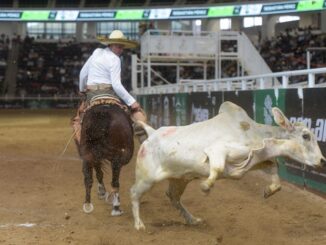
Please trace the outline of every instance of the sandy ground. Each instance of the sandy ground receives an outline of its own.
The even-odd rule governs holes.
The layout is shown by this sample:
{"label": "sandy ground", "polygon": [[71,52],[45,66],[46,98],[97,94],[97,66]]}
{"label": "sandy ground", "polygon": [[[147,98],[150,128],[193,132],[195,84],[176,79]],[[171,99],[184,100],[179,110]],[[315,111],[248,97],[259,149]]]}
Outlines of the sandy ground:
{"label": "sandy ground", "polygon": [[[219,180],[208,197],[201,193],[198,181],[191,182],[183,197],[183,202],[193,214],[204,219],[204,223],[198,226],[187,226],[164,194],[168,182],[161,182],[143,197],[141,215],[147,227],[146,232],[138,232],[134,229],[129,196],[129,191],[134,179],[134,160],[123,169],[121,179],[121,202],[125,214],[120,217],[110,217],[111,207],[103,201],[97,199],[96,188],[93,187],[92,194],[95,210],[90,214],[85,214],[82,210],[84,191],[81,163],[73,143],[68,148],[64,156],[59,156],[71,134],[69,119],[74,111],[11,111],[1,110],[0,115],[0,188],[0,244],[155,244],[161,245],[186,244],[224,244],[228,245],[237,244],[247,245],[258,244],[298,245],[303,244],[326,244],[326,200],[320,197],[284,182],[282,191],[266,200],[262,196],[263,188],[269,181],[258,172],[248,173],[242,180]],[[110,172],[105,175],[105,183],[109,187],[110,179]]]}

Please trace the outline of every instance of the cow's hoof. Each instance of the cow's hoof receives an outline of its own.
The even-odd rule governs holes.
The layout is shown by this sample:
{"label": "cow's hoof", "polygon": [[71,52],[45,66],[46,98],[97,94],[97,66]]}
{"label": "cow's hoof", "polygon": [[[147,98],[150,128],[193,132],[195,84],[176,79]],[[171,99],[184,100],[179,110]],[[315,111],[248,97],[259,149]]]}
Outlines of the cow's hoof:
{"label": "cow's hoof", "polygon": [[186,224],[187,223],[189,225],[198,225],[204,222],[203,221],[201,218],[192,217],[191,219],[187,220]]}
{"label": "cow's hoof", "polygon": [[140,230],[145,230],[146,228],[142,221],[141,220],[137,222],[135,222],[135,226],[134,224],[135,229],[139,231]]}
{"label": "cow's hoof", "polygon": [[94,207],[92,203],[84,203],[83,206],[83,211],[86,213],[91,213],[94,209]]}
{"label": "cow's hoof", "polygon": [[264,191],[264,198],[266,199],[273,195],[277,192],[281,190],[281,187],[275,188],[273,191],[269,186],[265,188]]}
{"label": "cow's hoof", "polygon": [[124,213],[123,212],[119,207],[113,207],[112,211],[111,212],[111,216],[120,216]]}
{"label": "cow's hoof", "polygon": [[205,182],[207,181],[203,181],[200,185],[201,190],[206,194],[208,194],[210,190],[210,185],[209,187],[208,183]]}
{"label": "cow's hoof", "polygon": [[194,218],[193,224],[197,225],[203,223],[203,220],[200,218]]}

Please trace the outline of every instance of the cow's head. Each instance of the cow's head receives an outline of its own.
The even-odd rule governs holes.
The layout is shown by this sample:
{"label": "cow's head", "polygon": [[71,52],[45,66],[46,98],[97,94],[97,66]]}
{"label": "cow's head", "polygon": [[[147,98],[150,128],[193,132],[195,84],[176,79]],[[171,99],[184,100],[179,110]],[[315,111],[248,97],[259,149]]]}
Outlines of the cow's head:
{"label": "cow's head", "polygon": [[317,142],[315,135],[302,123],[298,123],[292,124],[284,115],[281,110],[277,108],[273,108],[272,110],[274,117],[275,122],[281,127],[286,130],[287,137],[288,141],[284,145],[286,151],[286,155],[291,158],[297,161],[310,166],[315,167],[319,167],[326,164],[326,159],[322,154]]}

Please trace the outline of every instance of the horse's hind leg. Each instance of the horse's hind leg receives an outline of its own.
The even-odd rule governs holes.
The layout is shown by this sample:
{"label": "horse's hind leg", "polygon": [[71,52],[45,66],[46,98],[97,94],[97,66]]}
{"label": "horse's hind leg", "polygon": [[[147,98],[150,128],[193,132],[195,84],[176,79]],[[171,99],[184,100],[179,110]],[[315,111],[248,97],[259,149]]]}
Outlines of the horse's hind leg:
{"label": "horse's hind leg", "polygon": [[101,162],[96,162],[94,166],[96,173],[96,177],[98,181],[98,198],[102,200],[103,199],[105,199],[108,195],[108,194],[105,187],[103,180],[103,172],[101,166]]}
{"label": "horse's hind leg", "polygon": [[111,184],[112,188],[112,205],[113,207],[111,213],[112,216],[118,216],[123,214],[123,212],[120,208],[120,204],[119,189],[120,185],[119,182],[119,178],[121,169],[121,165],[119,162],[113,161],[112,162],[111,166],[112,170],[112,180]]}
{"label": "horse's hind leg", "polygon": [[194,217],[183,205],[180,199],[182,194],[183,194],[186,187],[190,180],[180,179],[169,179],[169,188],[167,192],[166,193],[170,200],[173,206],[180,211],[180,213],[184,218],[187,224],[192,224],[192,225],[200,223],[202,220],[199,218]]}
{"label": "horse's hind leg", "polygon": [[93,178],[92,175],[93,169],[90,163],[90,162],[83,160],[83,166],[84,182],[86,193],[85,202],[83,206],[83,209],[85,213],[90,213],[92,212],[94,208],[92,203],[91,202],[91,190],[93,182]]}

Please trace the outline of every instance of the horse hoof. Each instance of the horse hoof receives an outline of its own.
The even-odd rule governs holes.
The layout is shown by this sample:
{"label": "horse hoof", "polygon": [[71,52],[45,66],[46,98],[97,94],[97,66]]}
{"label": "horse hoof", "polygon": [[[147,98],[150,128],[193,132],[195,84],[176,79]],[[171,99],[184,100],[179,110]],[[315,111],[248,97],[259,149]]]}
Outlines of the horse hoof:
{"label": "horse hoof", "polygon": [[105,200],[106,202],[109,197],[109,193],[107,192],[106,192],[103,194],[98,193],[98,198],[101,200]]}
{"label": "horse hoof", "polygon": [[112,211],[111,212],[111,216],[121,216],[123,213],[122,209],[121,211],[119,207],[114,207]]}
{"label": "horse hoof", "polygon": [[106,193],[107,193],[105,188],[103,184],[98,183],[98,192],[97,190],[98,197],[100,200],[104,199],[106,197]]}
{"label": "horse hoof", "polygon": [[86,213],[91,213],[94,209],[94,207],[92,203],[84,203],[83,206],[83,211]]}

